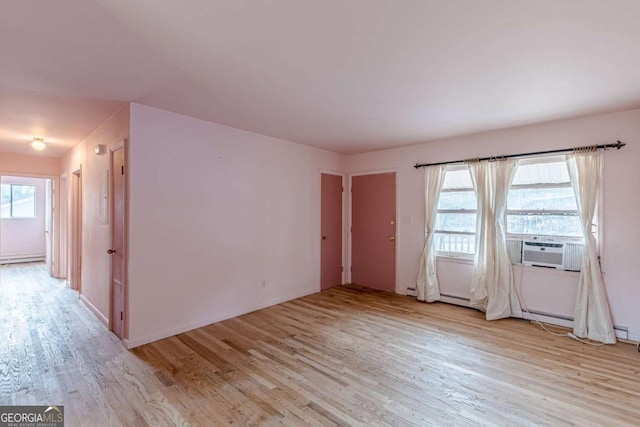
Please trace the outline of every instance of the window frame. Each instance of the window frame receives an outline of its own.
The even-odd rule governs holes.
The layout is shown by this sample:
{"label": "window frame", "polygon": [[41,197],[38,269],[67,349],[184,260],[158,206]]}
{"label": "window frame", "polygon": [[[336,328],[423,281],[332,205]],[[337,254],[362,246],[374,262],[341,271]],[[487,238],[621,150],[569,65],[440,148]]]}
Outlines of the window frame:
{"label": "window frame", "polygon": [[[36,185],[32,184],[9,183],[5,184],[0,184],[2,186],[9,186],[9,216],[1,217],[0,219],[5,220],[20,220],[24,219],[28,220],[37,218],[37,199],[36,194],[37,190]],[[29,187],[33,188],[33,214],[30,216],[14,216],[14,187]]]}
{"label": "window frame", "polygon": [[[434,229],[434,240],[439,235],[469,236],[475,239],[477,236],[477,195],[476,198],[476,209],[436,209],[436,224],[438,214],[476,214],[476,226],[474,232],[468,232]],[[470,259],[474,259],[475,255],[475,241],[474,244],[474,253],[445,251],[439,251],[436,247],[436,256],[439,257],[455,258]],[[447,189],[441,188],[437,203],[440,204],[440,196],[444,193],[452,193],[471,192],[475,194],[475,189],[472,182],[471,187]],[[447,172],[465,170],[469,173],[469,178],[472,180],[468,165],[464,164],[465,165],[450,165],[445,168],[445,178],[443,178],[443,185]]]}
{"label": "window frame", "polygon": [[[583,242],[583,237],[577,236],[537,234],[533,234],[510,232],[508,228],[508,219],[509,215],[534,215],[538,216],[543,215],[570,216],[580,218],[578,207],[574,210],[558,209],[509,209],[507,205],[505,212],[505,235],[506,239],[529,240],[535,237],[568,242]],[[538,156],[534,157],[520,159],[517,167],[529,165],[555,163],[563,163],[566,165],[566,156]],[[510,185],[509,192],[515,189],[540,189],[569,188],[573,190],[573,185],[570,181],[561,183],[514,184]],[[598,221],[596,216],[596,222]]]}
{"label": "window frame", "polygon": [[[504,219],[506,228],[508,224],[508,215],[521,215],[565,215],[580,218],[579,207],[574,210],[558,209],[539,210],[527,209],[506,209]],[[583,243],[585,239],[581,236],[573,236],[515,233],[505,229],[505,239],[510,240],[529,240],[535,237],[545,239],[545,238],[574,243]],[[552,155],[554,156],[537,156],[519,159],[518,167],[528,165],[550,163],[566,163],[566,156]],[[569,176],[569,181],[560,183],[515,184],[510,186],[509,191],[516,189],[539,189],[570,188],[573,192],[573,186]],[[440,251],[436,248],[436,257],[471,259],[475,258],[475,248],[473,253]],[[434,232],[435,238],[439,235],[450,235],[471,236],[477,238],[477,226],[474,232],[466,232],[443,230],[436,228]],[[477,205],[475,209],[437,209],[436,214],[477,214]],[[598,209],[594,218],[593,231],[594,236],[599,245],[601,240],[598,233],[602,219]],[[475,187],[469,187],[449,189],[441,188],[440,195],[448,192],[475,192]],[[465,164],[447,165],[445,172],[445,177],[447,172],[452,171],[465,170],[469,171],[469,166]],[[439,195],[438,204],[441,202]]]}

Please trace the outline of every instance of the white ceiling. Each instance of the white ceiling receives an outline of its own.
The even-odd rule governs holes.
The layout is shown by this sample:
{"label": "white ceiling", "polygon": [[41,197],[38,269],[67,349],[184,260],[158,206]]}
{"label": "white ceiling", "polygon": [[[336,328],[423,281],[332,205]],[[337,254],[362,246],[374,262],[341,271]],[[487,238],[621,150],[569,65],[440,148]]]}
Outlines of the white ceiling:
{"label": "white ceiling", "polygon": [[421,142],[444,137],[557,119],[640,107],[640,1],[634,0],[217,0],[162,1],[158,0],[62,0],[38,2],[0,0],[0,150],[29,152],[26,141],[33,136],[42,136],[52,143],[44,153],[58,156],[80,141],[128,100],[251,131],[345,153],[353,153]]}

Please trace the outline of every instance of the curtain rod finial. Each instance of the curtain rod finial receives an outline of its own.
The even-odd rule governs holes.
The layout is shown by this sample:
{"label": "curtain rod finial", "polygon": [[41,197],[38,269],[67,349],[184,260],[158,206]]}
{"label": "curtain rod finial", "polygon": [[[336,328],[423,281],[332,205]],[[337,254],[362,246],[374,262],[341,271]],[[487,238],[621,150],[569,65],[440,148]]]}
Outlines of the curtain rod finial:
{"label": "curtain rod finial", "polygon": [[616,149],[618,149],[618,150],[627,144],[625,143],[624,143],[618,140],[616,145]]}

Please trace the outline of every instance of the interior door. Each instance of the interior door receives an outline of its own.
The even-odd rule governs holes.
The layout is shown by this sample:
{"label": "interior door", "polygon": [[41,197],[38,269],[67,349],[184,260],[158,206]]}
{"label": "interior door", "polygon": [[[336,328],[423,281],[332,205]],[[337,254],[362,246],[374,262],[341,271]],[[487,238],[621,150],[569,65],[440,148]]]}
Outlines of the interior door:
{"label": "interior door", "polygon": [[47,179],[45,185],[45,260],[46,264],[49,271],[49,275],[53,277],[54,275],[54,265],[52,257],[52,220],[53,202],[52,193],[53,191],[51,179]]}
{"label": "interior door", "polygon": [[110,325],[111,329],[119,338],[123,339],[124,309],[124,276],[125,270],[124,265],[125,259],[124,255],[125,247],[125,232],[124,228],[125,220],[125,154],[124,145],[122,147],[112,151],[112,167],[111,171],[113,188],[112,191],[112,247],[107,251],[111,256],[111,308]]}
{"label": "interior door", "polygon": [[334,286],[342,284],[342,277],[343,267],[342,262],[343,258],[342,247],[343,243],[342,226],[342,209],[343,193],[342,176],[323,173],[321,175],[321,290],[327,289]]}
{"label": "interior door", "polygon": [[396,173],[381,173],[378,174],[352,176],[352,267],[351,281],[356,284],[380,290],[395,292],[396,234]]}

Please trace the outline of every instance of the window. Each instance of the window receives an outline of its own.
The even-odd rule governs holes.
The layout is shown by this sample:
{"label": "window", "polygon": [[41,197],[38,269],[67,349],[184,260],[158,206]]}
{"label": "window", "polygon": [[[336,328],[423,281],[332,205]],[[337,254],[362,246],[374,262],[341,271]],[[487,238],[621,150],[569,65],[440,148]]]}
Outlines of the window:
{"label": "window", "polygon": [[[576,200],[564,156],[558,157],[543,157],[520,160],[508,195],[506,216],[507,238],[522,241],[537,235],[578,241],[582,238],[582,229]],[[475,254],[477,200],[468,167],[464,165],[457,165],[447,168],[438,204],[434,240],[434,247],[437,252],[452,254]]]}
{"label": "window", "polygon": [[469,171],[467,166],[452,166],[446,170],[441,192],[438,203],[434,239],[434,248],[439,252],[466,254],[475,254],[476,215],[477,200]]}
{"label": "window", "polygon": [[35,186],[31,185],[7,184],[0,185],[0,218],[35,218]]}
{"label": "window", "polygon": [[577,204],[564,157],[554,157],[523,160],[519,163],[507,200],[507,235],[513,237],[541,236],[564,237],[582,237],[582,231]]}

